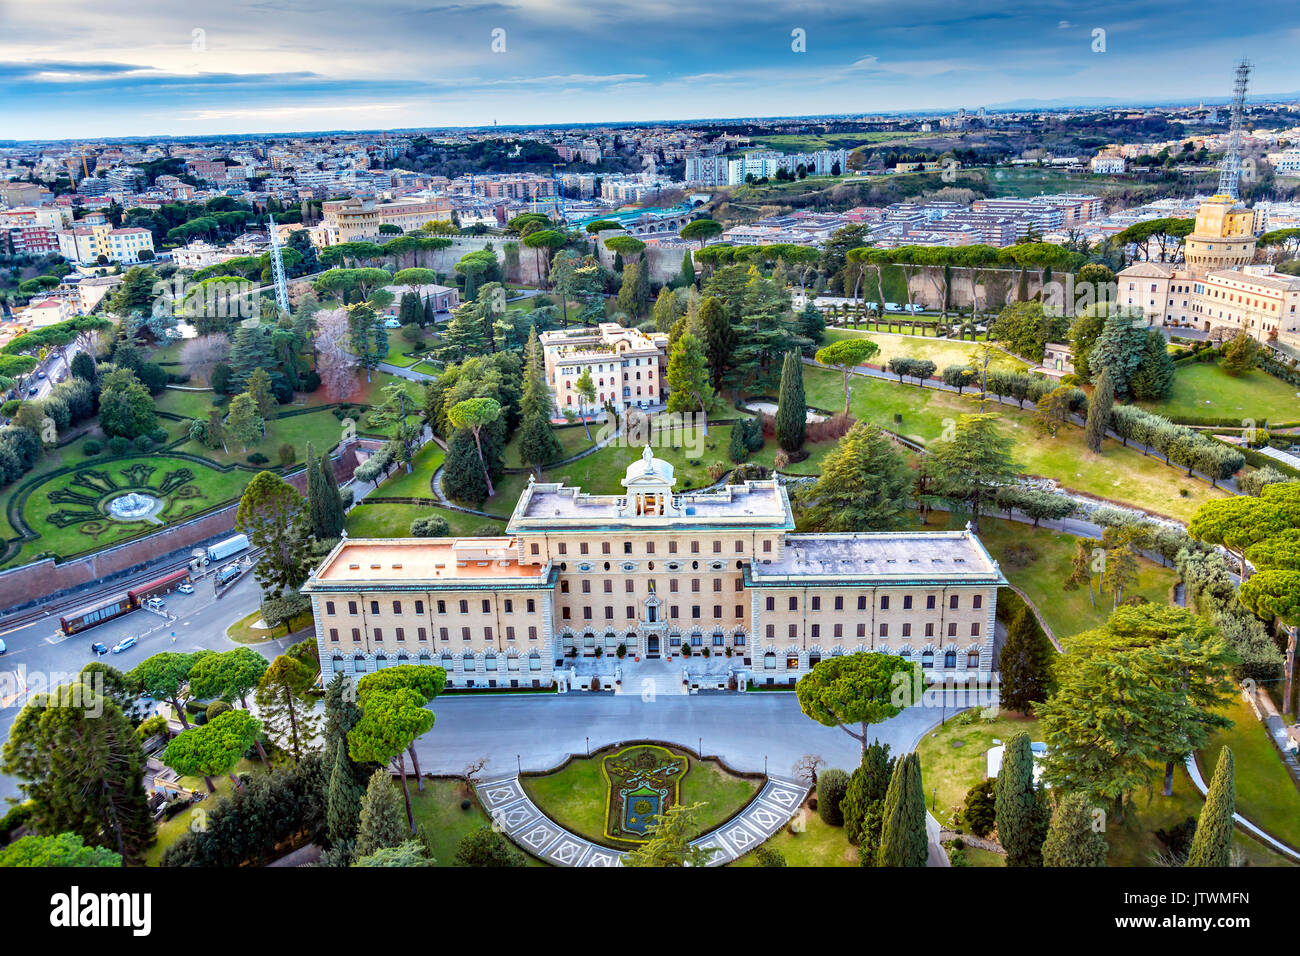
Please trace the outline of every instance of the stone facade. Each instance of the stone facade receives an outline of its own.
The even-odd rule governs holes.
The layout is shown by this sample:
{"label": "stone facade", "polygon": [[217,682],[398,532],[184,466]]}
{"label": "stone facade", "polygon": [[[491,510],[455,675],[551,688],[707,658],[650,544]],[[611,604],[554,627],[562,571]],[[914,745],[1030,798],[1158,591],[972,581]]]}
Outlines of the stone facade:
{"label": "stone facade", "polygon": [[791,683],[826,656],[865,651],[889,652],[917,659],[929,676],[952,680],[988,679],[994,667],[996,597],[1005,578],[972,531],[868,534],[796,534],[787,491],[777,481],[756,481],[705,492],[674,492],[674,468],[647,449],[625,472],[622,495],[590,495],[564,485],[529,482],[501,538],[342,540],[302,588],[312,598],[324,681],[337,670],[354,675],[408,661],[441,664],[452,687],[547,687],[568,658],[614,655],[623,648],[628,669],[634,657],[726,657],[735,676],[764,683]]}

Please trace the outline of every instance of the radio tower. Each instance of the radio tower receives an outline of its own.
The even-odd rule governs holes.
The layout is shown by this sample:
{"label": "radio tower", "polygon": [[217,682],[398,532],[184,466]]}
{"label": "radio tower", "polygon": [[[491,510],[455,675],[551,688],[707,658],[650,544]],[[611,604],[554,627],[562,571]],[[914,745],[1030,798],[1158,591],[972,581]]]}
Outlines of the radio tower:
{"label": "radio tower", "polygon": [[282,260],[280,247],[273,217],[268,215],[268,231],[270,239],[270,254],[277,305],[282,312],[288,314],[290,310],[285,274]]}
{"label": "radio tower", "polygon": [[1221,165],[1219,187],[1218,192],[1234,199],[1239,199],[1238,184],[1242,168],[1241,147],[1244,105],[1248,79],[1253,65],[1247,60],[1243,58],[1236,66],[1233,98],[1231,108],[1230,132],[1226,152]]}

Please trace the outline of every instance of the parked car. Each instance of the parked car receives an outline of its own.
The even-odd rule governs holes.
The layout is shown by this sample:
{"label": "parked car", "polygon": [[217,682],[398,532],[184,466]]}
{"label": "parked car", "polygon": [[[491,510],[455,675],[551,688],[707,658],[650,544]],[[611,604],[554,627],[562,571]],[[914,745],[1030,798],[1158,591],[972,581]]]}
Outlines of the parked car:
{"label": "parked car", "polygon": [[143,602],[143,606],[148,609],[161,612],[165,609],[165,604],[161,598],[157,597],[152,597],[147,599]]}
{"label": "parked car", "polygon": [[4,654],[7,648],[3,639],[0,639],[0,654]]}
{"label": "parked car", "polygon": [[400,328],[400,321],[395,318],[389,318],[384,323],[385,327],[389,329],[395,329]]}
{"label": "parked car", "polygon": [[45,371],[37,371],[37,379],[45,379],[46,375]]}
{"label": "parked car", "polygon": [[29,388],[28,393],[29,397],[33,397],[39,394],[39,387],[34,385]]}
{"label": "parked car", "polygon": [[188,582],[184,582],[179,584],[176,589],[178,593],[185,594],[194,594],[194,586]]}
{"label": "parked car", "polygon": [[103,642],[94,642],[91,647],[92,651],[98,656],[102,656],[109,653],[109,649]]}
{"label": "parked car", "polygon": [[121,653],[135,646],[138,639],[134,636],[129,636],[116,643],[112,648],[112,653],[116,654]]}

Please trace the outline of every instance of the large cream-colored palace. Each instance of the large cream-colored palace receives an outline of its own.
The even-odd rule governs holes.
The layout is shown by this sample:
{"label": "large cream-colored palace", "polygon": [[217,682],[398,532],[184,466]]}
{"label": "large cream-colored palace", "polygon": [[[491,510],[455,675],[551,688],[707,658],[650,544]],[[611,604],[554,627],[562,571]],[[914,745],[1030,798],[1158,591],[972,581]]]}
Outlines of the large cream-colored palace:
{"label": "large cream-colored palace", "polygon": [[1143,308],[1149,325],[1184,325],[1207,331],[1222,329],[1231,334],[1241,329],[1265,344],[1300,349],[1300,277],[1279,273],[1268,265],[1251,265],[1257,241],[1253,231],[1254,214],[1228,195],[1214,195],[1199,206],[1194,230],[1184,242],[1184,264],[1149,262],[1136,263],[1118,273],[1119,304]]}
{"label": "large cream-colored palace", "polygon": [[728,686],[730,679],[767,684],[792,682],[826,656],[876,650],[911,657],[936,679],[987,679],[994,666],[994,625],[998,587],[1007,581],[972,532],[796,534],[788,494],[778,481],[752,481],[704,492],[675,492],[673,467],[646,450],[626,470],[623,495],[591,495],[559,484],[531,483],[523,493],[502,537],[442,539],[343,539],[302,587],[313,604],[323,680],[409,662],[440,664],[455,687],[546,687],[600,661],[604,667],[634,668],[634,658],[671,658],[709,676],[709,686]]}

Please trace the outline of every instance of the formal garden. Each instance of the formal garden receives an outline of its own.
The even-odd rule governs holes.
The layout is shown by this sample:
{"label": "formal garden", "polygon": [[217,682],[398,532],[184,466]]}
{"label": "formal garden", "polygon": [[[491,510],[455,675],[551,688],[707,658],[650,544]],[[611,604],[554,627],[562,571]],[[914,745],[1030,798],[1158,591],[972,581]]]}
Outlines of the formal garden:
{"label": "formal garden", "polygon": [[691,839],[713,830],[742,810],[761,790],[761,777],[736,775],[715,759],[700,759],[683,748],[656,744],[608,747],[587,757],[574,757],[562,767],[545,774],[524,774],[520,779],[524,790],[542,812],[560,825],[585,839],[618,850],[632,850],[644,842],[657,817],[673,806],[702,804],[697,813]]}

